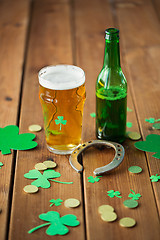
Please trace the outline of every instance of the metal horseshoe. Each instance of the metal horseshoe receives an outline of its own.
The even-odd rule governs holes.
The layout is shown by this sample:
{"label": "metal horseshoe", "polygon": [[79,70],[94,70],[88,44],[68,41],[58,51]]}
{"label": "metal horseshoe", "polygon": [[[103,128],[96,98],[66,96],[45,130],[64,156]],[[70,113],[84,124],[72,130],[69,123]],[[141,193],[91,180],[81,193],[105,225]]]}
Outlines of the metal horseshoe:
{"label": "metal horseshoe", "polygon": [[115,155],[113,161],[108,164],[102,167],[96,168],[93,173],[96,175],[100,175],[106,172],[108,172],[118,167],[123,160],[125,152],[123,147],[121,144],[113,142],[100,140],[93,140],[86,142],[74,149],[69,159],[69,161],[71,165],[78,173],[83,171],[83,166],[78,162],[78,158],[83,151],[92,146],[97,146],[102,145],[108,147],[108,146],[114,148],[115,150]]}

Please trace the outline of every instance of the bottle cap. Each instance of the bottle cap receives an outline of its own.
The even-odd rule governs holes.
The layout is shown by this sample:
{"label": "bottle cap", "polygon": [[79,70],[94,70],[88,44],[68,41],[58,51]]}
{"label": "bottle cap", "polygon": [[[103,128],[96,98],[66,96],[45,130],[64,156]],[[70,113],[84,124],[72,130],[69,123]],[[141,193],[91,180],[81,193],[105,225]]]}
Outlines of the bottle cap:
{"label": "bottle cap", "polygon": [[110,41],[113,40],[119,40],[119,30],[115,28],[109,28],[105,30],[105,39]]}

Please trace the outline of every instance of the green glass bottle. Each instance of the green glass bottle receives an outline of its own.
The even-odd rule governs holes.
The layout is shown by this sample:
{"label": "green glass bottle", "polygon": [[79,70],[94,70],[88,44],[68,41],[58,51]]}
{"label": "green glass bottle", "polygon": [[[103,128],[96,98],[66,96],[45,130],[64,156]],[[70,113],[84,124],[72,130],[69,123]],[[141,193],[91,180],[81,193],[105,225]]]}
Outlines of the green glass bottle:
{"label": "green glass bottle", "polygon": [[125,138],[126,126],[127,104],[127,82],[125,77],[122,71],[120,63],[119,38],[119,30],[114,28],[110,28],[105,30],[105,47],[104,62],[103,67],[97,79],[96,88],[96,135],[98,139],[103,139],[105,140],[119,142],[119,143],[123,142]]}

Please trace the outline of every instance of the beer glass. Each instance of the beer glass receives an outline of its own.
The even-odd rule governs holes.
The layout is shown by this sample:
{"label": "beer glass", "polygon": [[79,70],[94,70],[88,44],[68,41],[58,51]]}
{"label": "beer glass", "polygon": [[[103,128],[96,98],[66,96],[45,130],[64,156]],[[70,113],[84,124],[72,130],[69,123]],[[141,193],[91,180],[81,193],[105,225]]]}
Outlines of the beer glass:
{"label": "beer glass", "polygon": [[77,145],[79,145],[81,140],[82,124],[83,108],[86,97],[85,88],[85,75],[84,71],[80,68],[76,66],[70,65],[56,65],[42,68],[39,72],[39,97],[41,104],[43,113],[45,134],[47,146],[48,150],[56,154],[70,154],[74,150]]}

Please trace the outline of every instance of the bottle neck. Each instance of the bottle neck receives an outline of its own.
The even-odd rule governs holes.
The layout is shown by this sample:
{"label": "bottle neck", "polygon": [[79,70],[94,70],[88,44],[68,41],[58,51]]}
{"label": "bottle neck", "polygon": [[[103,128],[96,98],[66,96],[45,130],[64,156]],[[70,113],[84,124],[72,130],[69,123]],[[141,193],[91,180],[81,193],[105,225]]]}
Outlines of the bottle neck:
{"label": "bottle neck", "polygon": [[105,45],[104,63],[103,67],[112,68],[112,69],[116,69],[121,67],[120,64],[120,58],[119,43],[119,39],[117,40],[110,41],[106,40]]}

